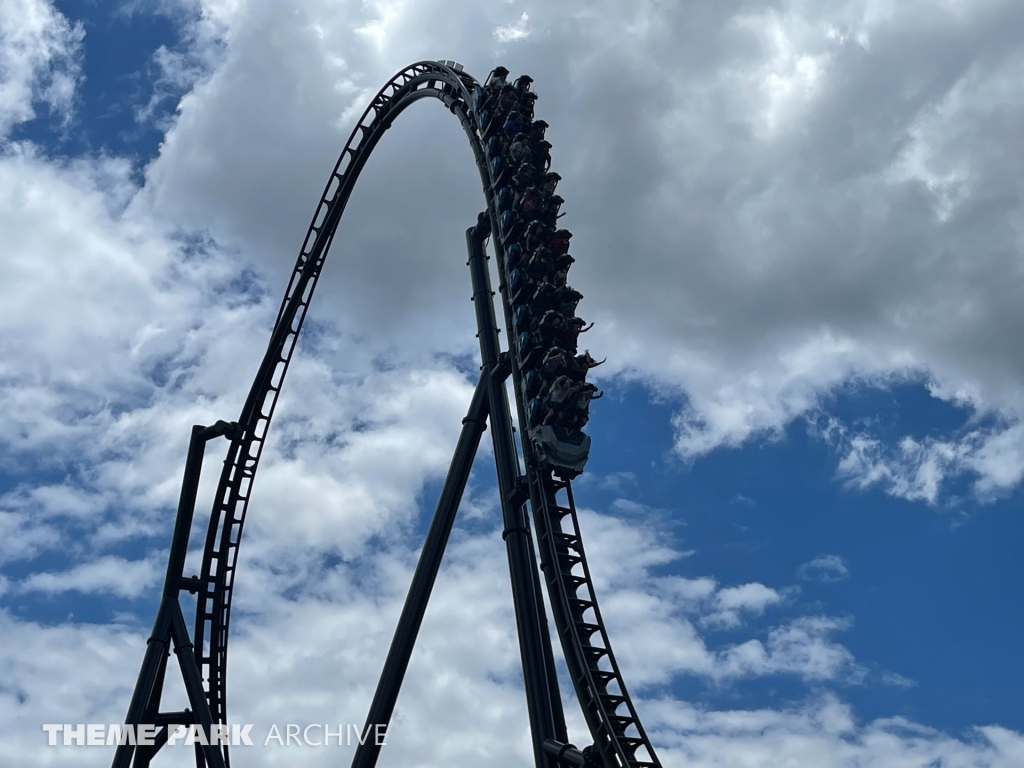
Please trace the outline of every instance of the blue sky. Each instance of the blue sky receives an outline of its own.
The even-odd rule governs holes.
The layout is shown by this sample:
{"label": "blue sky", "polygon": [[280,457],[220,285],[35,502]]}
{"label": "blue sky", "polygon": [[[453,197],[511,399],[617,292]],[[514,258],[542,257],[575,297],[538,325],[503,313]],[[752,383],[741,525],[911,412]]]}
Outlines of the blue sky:
{"label": "blue sky", "polygon": [[[110,763],[106,751],[46,748],[41,722],[116,722],[125,711],[157,600],[189,426],[235,416],[255,371],[304,227],[352,122],[392,71],[419,58],[457,58],[481,78],[497,62],[534,76],[574,239],[573,284],[586,295],[579,314],[597,322],[586,343],[609,362],[594,373],[607,396],[592,407],[593,454],[575,492],[612,642],[664,765],[1024,765],[1024,580],[1018,550],[1024,538],[1023,215],[1019,152],[1024,56],[1016,4],[994,0],[936,6],[855,1],[814,4],[573,4],[311,3],[298,9],[272,0],[103,3],[18,0],[0,11],[0,253],[6,276],[0,307],[0,635],[3,639],[0,746],[13,765]],[[348,210],[281,401],[247,525],[232,632],[230,710],[242,722],[361,722],[472,387],[475,338],[460,243],[482,202],[462,133],[443,109],[423,104],[409,110],[371,160]],[[393,764],[484,754],[511,766],[529,754],[491,459],[483,447],[400,705]],[[270,749],[246,752],[245,764],[271,765]],[[207,450],[206,481],[220,462],[220,445]],[[335,764],[337,756],[308,752],[307,765]]]}

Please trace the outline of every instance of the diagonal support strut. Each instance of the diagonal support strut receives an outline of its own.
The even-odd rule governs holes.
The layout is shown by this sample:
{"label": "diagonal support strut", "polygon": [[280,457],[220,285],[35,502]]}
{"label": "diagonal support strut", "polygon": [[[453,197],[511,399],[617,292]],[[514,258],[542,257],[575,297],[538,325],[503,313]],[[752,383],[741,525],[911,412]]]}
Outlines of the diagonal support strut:
{"label": "diagonal support strut", "polygon": [[[483,365],[481,373],[434,515],[363,730],[365,734],[390,721],[448,539],[486,422],[491,424],[504,527],[503,539],[507,550],[535,758],[537,768],[553,768],[555,760],[544,748],[545,739],[566,740],[566,732],[535,553],[525,506],[529,494],[524,494],[515,448],[510,410],[504,383],[509,371],[507,356],[502,356],[483,244],[489,229],[483,216],[477,226],[467,231],[467,244]],[[351,768],[374,768],[381,748],[376,739],[368,739],[357,746]]]}
{"label": "diagonal support strut", "polygon": [[[453,456],[398,624],[362,733],[371,733],[375,726],[386,726],[390,721],[442,558],[486,423],[489,410],[488,396],[491,374],[485,369],[481,374]],[[370,738],[356,747],[352,768],[374,768],[380,751],[376,738]]]}

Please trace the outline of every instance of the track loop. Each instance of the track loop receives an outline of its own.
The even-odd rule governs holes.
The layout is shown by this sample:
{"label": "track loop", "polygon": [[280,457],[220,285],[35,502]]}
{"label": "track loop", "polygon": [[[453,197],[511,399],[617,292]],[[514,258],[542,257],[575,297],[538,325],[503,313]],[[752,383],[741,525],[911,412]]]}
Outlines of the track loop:
{"label": "track loop", "polygon": [[[242,427],[242,437],[231,443],[215,496],[202,564],[194,633],[197,661],[207,686],[207,695],[215,722],[227,723],[226,702],[227,645],[231,603],[238,552],[253,481],[265,443],[265,439],[308,307],[335,232],[355,182],[370,153],[391,121],[414,101],[427,96],[441,97],[439,90],[426,87],[430,78],[446,83],[445,96],[457,112],[468,103],[469,93],[461,77],[449,68],[435,62],[421,62],[403,70],[384,86],[360,117],[327,183],[285,291],[268,348],[237,424]],[[459,115],[466,130],[475,123],[463,114]],[[474,132],[470,142],[478,141]]]}
{"label": "track loop", "polygon": [[[265,355],[237,423],[242,431],[230,444],[215,496],[199,580],[193,644],[215,723],[227,723],[226,694],[227,649],[232,596],[239,549],[252,486],[286,373],[334,235],[359,174],[380,138],[401,112],[420,98],[437,98],[457,116],[469,140],[485,191],[492,232],[500,234],[501,214],[496,193],[497,184],[482,143],[486,136],[472,94],[479,84],[453,62],[423,61],[401,70],[380,90],[358,120],[325,186],[290,278]],[[540,467],[529,439],[522,446],[541,559],[558,633],[578,697],[607,768],[659,765],[623,684],[598,608],[582,543],[570,484],[554,478],[550,469]],[[496,235],[492,242],[499,261],[499,282],[510,349],[518,350],[508,293],[509,277],[503,240]],[[512,369],[520,425],[527,425],[518,355]],[[564,489],[569,500],[563,506],[556,501],[556,493]]]}

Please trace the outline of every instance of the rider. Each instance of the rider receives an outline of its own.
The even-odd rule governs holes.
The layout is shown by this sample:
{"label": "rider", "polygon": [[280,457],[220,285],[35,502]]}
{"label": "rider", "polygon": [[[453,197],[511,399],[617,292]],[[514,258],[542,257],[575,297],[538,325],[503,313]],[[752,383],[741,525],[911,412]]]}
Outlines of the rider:
{"label": "rider", "polygon": [[522,94],[529,92],[533,79],[528,75],[523,74],[512,83],[516,89]]}
{"label": "rider", "polygon": [[546,172],[550,169],[551,161],[550,151],[552,144],[544,139],[534,143],[532,157],[532,161],[535,167],[541,172]]}
{"label": "rider", "polygon": [[548,387],[546,392],[542,392],[541,399],[548,407],[548,411],[542,423],[546,425],[556,422],[561,413],[568,407],[569,401],[574,395],[574,382],[567,376],[563,374],[555,378]]}
{"label": "rider", "polygon": [[519,209],[523,216],[528,220],[540,219],[544,221],[545,201],[542,197],[540,192],[534,185],[525,190],[520,199],[519,204]]}
{"label": "rider", "polygon": [[[503,128],[503,132],[505,136],[511,139],[524,130],[527,126],[522,117],[521,113],[517,110],[512,110],[505,122]],[[536,154],[536,149],[533,153]],[[536,159],[534,163],[536,166]]]}
{"label": "rider", "polygon": [[567,254],[569,247],[569,241],[572,237],[572,233],[565,229],[560,229],[549,236],[547,245],[556,255]]}
{"label": "rider", "polygon": [[[532,253],[536,248],[542,245],[546,245],[550,246],[548,242],[555,233],[552,233],[549,228],[539,221],[532,221],[528,225],[523,237],[522,243],[524,248],[528,253]],[[558,253],[552,249],[557,254]]]}
{"label": "rider", "polygon": [[522,196],[529,187],[533,186],[536,179],[536,172],[532,165],[526,162],[520,164],[516,171],[511,178],[511,185],[514,193],[513,206],[518,205]]}
{"label": "rider", "polygon": [[537,218],[549,225],[553,227],[558,218],[564,215],[564,213],[559,213],[559,209],[564,200],[558,195],[553,195],[546,198]]}
{"label": "rider", "polygon": [[532,148],[530,144],[528,135],[523,132],[519,132],[508,147],[508,153],[513,163],[514,167],[518,167],[531,158]]}
{"label": "rider", "polygon": [[549,345],[554,345],[557,341],[564,333],[566,329],[566,318],[557,310],[552,309],[544,312],[539,321],[535,323],[535,329],[542,344]]}
{"label": "rider", "polygon": [[584,296],[580,293],[567,285],[563,285],[556,290],[555,299],[562,314],[568,317],[573,317],[579,302]]}
{"label": "rider", "polygon": [[561,344],[566,349],[575,354],[578,347],[578,336],[583,333],[589,330],[594,326],[592,322],[588,327],[584,320],[578,317],[573,317],[569,323]]}
{"label": "rider", "polygon": [[607,358],[605,360],[597,361],[590,355],[589,350],[585,350],[582,354],[578,355],[570,360],[567,364],[567,369],[566,373],[572,378],[578,381],[584,381],[589,370],[606,362]]}
{"label": "rider", "polygon": [[485,84],[485,88],[491,93],[507,85],[507,77],[510,71],[502,66],[497,66],[488,77]]}
{"label": "rider", "polygon": [[531,123],[529,132],[531,140],[536,142],[544,139],[545,138],[544,134],[549,125],[545,120],[536,120]]}
{"label": "rider", "polygon": [[561,179],[561,177],[557,172],[549,171],[543,175],[541,182],[541,188],[544,194],[550,196],[554,194],[556,186]]}

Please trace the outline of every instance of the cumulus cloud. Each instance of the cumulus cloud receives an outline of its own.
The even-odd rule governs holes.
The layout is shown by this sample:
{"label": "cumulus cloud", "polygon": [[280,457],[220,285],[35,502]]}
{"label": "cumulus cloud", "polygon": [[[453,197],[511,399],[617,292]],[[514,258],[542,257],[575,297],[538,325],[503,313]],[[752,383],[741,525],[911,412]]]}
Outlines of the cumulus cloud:
{"label": "cumulus cloud", "polygon": [[1024,445],[1019,444],[1024,434],[1024,425],[1004,421],[993,426],[976,427],[945,440],[930,436],[919,439],[906,435],[894,445],[889,445],[866,432],[853,430],[830,417],[825,426],[816,425],[811,431],[817,431],[835,447],[840,456],[835,475],[848,487],[863,490],[878,486],[891,496],[936,505],[943,499],[943,485],[963,476],[973,477],[972,488],[976,499],[985,502],[1004,497],[1017,486],[1024,475]]}
{"label": "cumulus cloud", "polygon": [[248,293],[236,282],[240,263],[212,247],[166,237],[145,220],[125,215],[117,202],[132,190],[127,164],[113,160],[60,166],[42,159],[24,144],[0,161],[0,227],[5,232],[4,273],[0,294],[6,309],[0,317],[5,352],[0,363],[0,452],[14,486],[0,498],[8,537],[2,546],[5,559],[33,558],[44,545],[94,554],[119,541],[145,541],[158,534],[166,546],[191,424],[235,417],[248,385],[238,373],[249,369],[259,357],[274,309],[255,288]]}
{"label": "cumulus cloud", "polygon": [[60,540],[59,533],[53,528],[32,520],[29,516],[0,509],[0,564],[15,560],[30,559],[44,549],[55,546]]}
{"label": "cumulus cloud", "polygon": [[858,681],[864,677],[865,671],[855,662],[852,654],[844,647],[830,639],[830,633],[849,628],[849,622],[828,617],[804,617],[770,631],[766,642],[751,640],[729,649],[722,657],[723,677],[794,673],[808,680],[835,680]]}
{"label": "cumulus cloud", "polygon": [[[936,398],[964,400],[977,413],[999,413],[1003,427],[980,431],[963,471],[975,474],[978,498],[989,498],[1020,483],[1022,391],[1019,334],[1021,186],[1011,125],[1020,124],[1022,53],[1005,32],[1022,19],[1011,1],[975,5],[969,14],[945,5],[922,21],[917,5],[878,13],[869,2],[729,10],[725,5],[695,18],[682,7],[606,4],[600,14],[575,3],[531,10],[512,25],[505,7],[482,10],[468,0],[433,15],[430,2],[382,7],[305,6],[296,14],[269,0],[209,5],[197,27],[215,25],[219,32],[196,33],[197,49],[225,43],[231,54],[188,94],[137,203],[236,245],[280,280],[289,266],[329,166],[368,95],[396,69],[447,44],[473,72],[486,73],[494,60],[493,37],[471,33],[481,21],[489,29],[545,29],[502,52],[508,65],[538,76],[538,114],[548,120],[579,261],[573,272],[586,297],[580,311],[597,322],[590,344],[611,358],[598,375],[636,377],[683,399],[674,421],[678,454],[690,460],[717,448],[772,437],[842,385],[887,386],[897,380],[926,382]],[[424,107],[388,132],[353,199],[324,285],[339,301],[318,311],[406,357],[437,349],[470,351],[471,322],[458,262],[460,215],[468,225],[482,202],[461,135],[443,111]],[[927,501],[930,485],[909,495]]]}
{"label": "cumulus cloud", "polygon": [[[297,592],[271,562],[249,563],[233,628],[231,717],[235,722],[253,722],[262,733],[274,722],[362,722],[414,566],[415,550],[398,542],[387,551],[367,552],[351,561],[317,569],[317,579]],[[389,736],[387,760],[419,760],[425,764],[483,754],[499,766],[519,764],[530,755],[515,628],[499,530],[478,534],[456,531],[430,605]],[[714,711],[646,693],[642,662],[673,664],[676,660],[659,648],[637,649],[620,624],[611,630],[639,709],[666,766],[690,763],[712,765],[724,755],[735,761],[813,759],[891,764],[897,757],[911,762],[924,755],[961,756],[965,765],[1010,766],[1023,745],[1019,734],[997,727],[980,729],[972,739],[959,740],[900,719],[859,724],[849,707],[832,694],[781,710]],[[0,629],[12,642],[3,644],[0,659],[11,681],[0,698],[5,717],[0,732],[11,765],[34,765],[44,734],[16,725],[25,722],[114,722],[122,716],[136,668],[123,660],[142,658],[145,633],[134,621],[125,626],[66,625],[46,627],[1,615]],[[713,663],[732,678],[795,673],[817,682],[856,670],[844,648],[819,640],[842,623],[819,618],[783,624],[770,632],[765,643],[750,641],[717,654]],[[700,601],[716,594],[713,579],[676,580],[674,594]],[[109,763],[108,751],[54,750],[53,759],[98,766]],[[643,633],[678,640],[678,632],[656,614],[644,614]],[[350,759],[351,747],[327,753],[312,749],[302,756],[318,766]],[[280,756],[273,749],[246,749],[245,759],[257,766],[272,765]],[[566,701],[572,739],[586,741],[585,728],[571,701]],[[169,687],[164,697],[169,708],[187,705],[179,688]],[[614,599],[605,603],[605,614],[632,623]],[[591,516],[588,535],[603,516]],[[610,531],[617,531],[615,520],[606,520]]]}
{"label": "cumulus cloud", "polygon": [[751,583],[736,587],[721,589],[715,596],[717,610],[701,618],[703,626],[722,628],[734,628],[741,624],[741,613],[756,615],[762,614],[768,606],[779,603],[783,596],[777,591],[758,583]]}
{"label": "cumulus cloud", "polygon": [[5,139],[13,126],[31,119],[36,115],[35,106],[45,104],[53,115],[66,122],[70,117],[76,83],[80,77],[79,54],[84,31],[80,23],[73,25],[51,5],[43,0],[9,0],[0,9],[0,140]]}
{"label": "cumulus cloud", "polygon": [[935,730],[915,725],[901,718],[885,719],[859,725],[850,709],[833,695],[826,695],[801,707],[788,710],[722,711],[705,711],[669,700],[663,700],[651,705],[651,713],[657,721],[655,732],[669,748],[665,765],[812,765],[833,768],[850,765],[919,765],[984,766],[988,768],[1011,768],[1024,754],[1024,739],[1018,734],[999,727],[976,728],[963,739],[954,738]]}
{"label": "cumulus cloud", "polygon": [[129,598],[137,597],[156,583],[161,571],[161,564],[155,559],[129,561],[122,557],[106,556],[77,566],[67,571],[59,572],[35,572],[18,584],[19,591],[26,592],[39,591],[50,595],[71,591],[89,594],[106,593]]}
{"label": "cumulus cloud", "polygon": [[[281,423],[270,445],[271,466],[260,476],[260,498],[254,505],[254,526],[270,537],[276,557],[290,541],[296,548],[294,557],[320,550],[352,554],[364,545],[368,536],[410,521],[417,508],[415,500],[426,477],[441,477],[447,470],[473,389],[462,375],[449,370],[399,371],[376,373],[346,391],[348,402],[330,404],[314,399],[289,398],[282,407]],[[305,378],[312,365],[300,367],[300,381],[290,383],[304,389],[320,377]],[[286,516],[272,513],[283,508],[292,511]]]}
{"label": "cumulus cloud", "polygon": [[657,531],[617,517],[585,513],[580,520],[600,601],[625,675],[634,684],[664,683],[681,674],[693,675],[720,686],[741,678],[786,674],[809,680],[852,681],[863,677],[863,669],[834,635],[850,627],[849,621],[823,616],[807,616],[783,622],[765,631],[762,638],[723,643],[699,630],[744,629],[750,633],[749,620],[761,616],[769,607],[784,604],[785,593],[757,582],[724,588],[712,577],[654,576],[654,570],[687,554],[660,542]]}
{"label": "cumulus cloud", "polygon": [[498,27],[494,32],[494,36],[499,42],[506,43],[523,39],[529,36],[530,30],[527,25],[529,20],[528,14],[525,11],[515,23]]}
{"label": "cumulus cloud", "polygon": [[802,579],[808,581],[817,581],[828,583],[846,580],[849,576],[849,570],[842,558],[837,555],[821,555],[798,567],[797,575]]}

